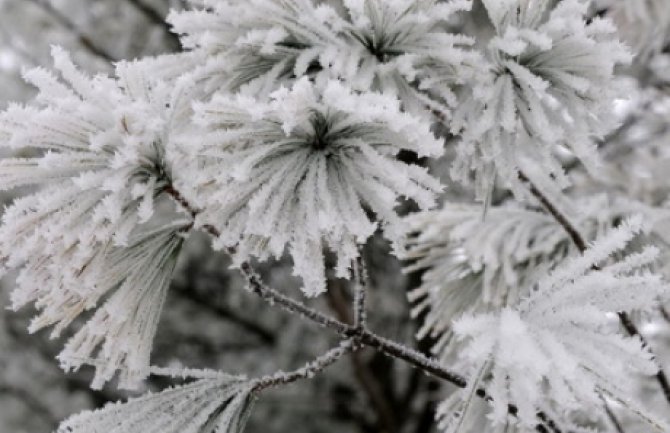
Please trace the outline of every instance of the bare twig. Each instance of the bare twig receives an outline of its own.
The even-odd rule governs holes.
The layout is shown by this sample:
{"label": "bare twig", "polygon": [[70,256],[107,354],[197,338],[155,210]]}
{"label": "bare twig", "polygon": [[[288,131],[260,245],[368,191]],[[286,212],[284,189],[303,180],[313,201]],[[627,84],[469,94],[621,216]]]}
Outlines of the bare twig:
{"label": "bare twig", "polygon": [[[653,355],[653,352],[647,340],[639,331],[629,315],[625,312],[619,312],[618,315],[621,323],[625,330],[632,336],[637,336],[642,342],[643,346],[647,348]],[[656,379],[667,401],[670,403],[670,384],[664,371],[659,364],[659,369],[656,375]]]}
{"label": "bare twig", "polygon": [[661,305],[659,308],[662,316],[666,321],[670,323],[670,312],[664,307],[666,306]]}
{"label": "bare twig", "polygon": [[[528,184],[531,194],[544,206],[547,211],[563,228],[566,231],[577,248],[582,254],[587,250],[587,243],[574,225],[570,222],[568,218],[559,211],[551,202],[529,179],[524,173],[519,172],[519,179]],[[651,351],[651,348],[645,338],[639,331],[627,312],[618,312],[618,316],[621,324],[628,333],[632,336],[638,336],[646,347]],[[670,384],[663,369],[659,365],[659,370],[656,376],[657,380],[666,399],[670,404]],[[595,264],[592,269],[597,270],[598,268]]]}
{"label": "bare twig", "polygon": [[560,210],[537,188],[523,172],[519,172],[518,176],[521,181],[527,184],[530,192],[541,204],[547,211],[563,228],[568,234],[572,241],[578,249],[582,253],[587,249],[587,245],[584,239],[578,230]]}
{"label": "bare twig", "polygon": [[[376,415],[378,427],[374,430],[390,433],[398,431],[399,427],[393,405],[389,395],[385,393],[382,384],[384,378],[380,377],[380,370],[373,370],[363,357],[363,351],[356,351],[351,353],[350,358],[355,378],[366,395]],[[350,306],[350,299],[346,298],[344,290],[339,283],[342,280],[335,280],[328,283],[328,290],[326,294],[329,304],[339,320],[345,323],[351,324],[354,323],[353,316]],[[412,370],[418,372],[421,370]]]}
{"label": "bare twig", "polygon": [[156,10],[145,3],[141,0],[126,0],[145,16],[151,22],[163,29],[168,43],[170,47],[175,50],[179,48],[180,44],[178,36],[172,32],[170,25],[166,22],[164,17]]}
{"label": "bare twig", "polygon": [[75,35],[82,46],[92,54],[108,62],[115,62],[119,60],[104,49],[100,47],[91,40],[89,36],[85,35],[72,20],[57,9],[47,0],[28,0],[53,17],[57,22]]}

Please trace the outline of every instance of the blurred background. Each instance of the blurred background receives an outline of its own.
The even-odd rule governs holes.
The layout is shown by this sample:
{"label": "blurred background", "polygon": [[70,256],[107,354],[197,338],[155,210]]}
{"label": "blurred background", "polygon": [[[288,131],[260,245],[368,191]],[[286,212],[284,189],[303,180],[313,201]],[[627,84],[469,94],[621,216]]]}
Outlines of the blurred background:
{"label": "blurred background", "polygon": [[[206,239],[195,237],[189,242],[164,310],[153,352],[154,365],[211,368],[253,376],[296,367],[331,347],[336,340],[327,332],[267,306],[245,292],[236,272],[228,270],[227,257],[211,252]],[[177,51],[180,45],[163,20],[169,9],[187,7],[182,0],[0,0],[0,109],[12,101],[26,102],[34,95],[33,89],[21,82],[22,69],[50,65],[50,45],[61,45],[70,51],[81,68],[92,73],[109,73],[111,61]],[[444,385],[397,362],[363,349],[311,381],[303,381],[264,396],[256,404],[247,432],[345,432],[423,433],[435,430],[434,409],[449,391]],[[631,100],[621,106],[621,128],[601,143],[616,182],[610,185],[583,180],[573,192],[577,195],[610,190],[639,198],[650,206],[665,206],[670,186],[670,0],[603,0],[595,3],[592,15],[611,15],[638,56],[630,70],[622,71],[631,77]],[[95,408],[128,395],[111,384],[101,391],[89,390],[90,370],[65,375],[54,358],[66,340],[49,340],[48,330],[30,336],[25,329],[33,311],[12,312],[2,308],[0,312],[0,433],[37,433],[53,431],[60,420],[80,410]],[[410,318],[407,291],[417,286],[421,275],[403,275],[400,263],[388,254],[388,244],[376,237],[364,250],[371,274],[371,327],[384,335],[428,353],[431,341],[415,341],[416,326]],[[344,321],[350,321],[350,291],[344,282],[332,278],[328,294],[311,303]],[[669,369],[670,361],[669,317],[661,317],[645,318],[644,331]],[[267,282],[299,298],[298,280],[291,276],[290,263],[279,261],[258,266]],[[454,25],[472,34],[481,29],[481,5],[476,2],[474,12]],[[461,201],[471,200],[470,193],[454,186],[447,197]],[[10,274],[0,288],[3,306],[13,285]],[[164,379],[149,381],[146,388],[157,390],[169,385]],[[641,383],[641,394],[654,398],[653,383]],[[447,173],[448,157],[434,169]],[[10,193],[0,196],[4,202],[12,199]]]}

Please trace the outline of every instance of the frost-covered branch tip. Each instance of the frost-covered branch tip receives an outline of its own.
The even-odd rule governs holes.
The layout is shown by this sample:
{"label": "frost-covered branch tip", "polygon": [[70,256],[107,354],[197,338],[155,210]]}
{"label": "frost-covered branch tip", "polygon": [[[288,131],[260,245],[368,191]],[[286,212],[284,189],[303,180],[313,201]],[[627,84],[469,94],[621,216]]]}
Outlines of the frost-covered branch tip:
{"label": "frost-covered branch tip", "polygon": [[[115,77],[88,77],[77,69],[63,50],[54,47],[53,56],[60,79],[50,72],[39,68],[25,72],[25,78],[39,88],[35,106],[14,106],[0,115],[1,144],[27,156],[3,158],[0,162],[0,188],[5,190],[30,187],[5,210],[0,228],[0,252],[5,269],[18,269],[17,286],[11,295],[14,309],[33,303],[39,312],[31,325],[31,332],[54,324],[53,337],[57,336],[84,311],[99,307],[93,317],[68,343],[59,358],[65,368],[76,368],[94,358],[98,367],[93,386],[99,387],[119,369],[124,372],[122,386],[134,386],[146,376],[153,336],[162,304],[183,239],[181,233],[188,222],[160,223],[153,221],[155,199],[171,181],[165,158],[171,129],[180,126],[182,88],[147,80],[143,64],[118,63]],[[152,226],[140,233],[134,229],[144,224]]]}
{"label": "frost-covered branch tip", "polygon": [[[653,376],[659,369],[652,356],[637,337],[626,337],[617,333],[616,312],[626,309],[653,309],[660,297],[667,296],[669,287],[660,276],[649,271],[648,267],[657,257],[658,250],[650,248],[611,263],[605,262],[611,255],[623,249],[640,230],[639,221],[630,220],[597,241],[582,256],[570,259],[540,281],[535,289],[514,308],[505,308],[500,312],[464,316],[454,323],[454,333],[465,343],[459,355],[464,363],[471,366],[470,380],[484,382],[480,373],[483,365],[491,379],[486,381],[488,394],[492,397],[492,419],[496,424],[509,422],[507,405],[512,401],[519,408],[518,421],[524,427],[534,427],[539,410],[571,426],[572,416],[586,410],[602,418],[605,414],[600,396],[603,392],[639,412],[640,405],[633,399],[635,383],[633,373]],[[659,431],[666,431],[669,427],[663,419],[643,409],[643,419]]]}
{"label": "frost-covered branch tip", "polygon": [[353,92],[338,81],[327,81],[322,86],[304,78],[289,88],[280,88],[267,100],[243,96],[216,95],[210,102],[197,105],[194,119],[205,131],[184,140],[179,149],[186,155],[178,171],[190,174],[186,179],[175,176],[175,184],[204,210],[198,215],[199,224],[210,224],[220,228],[219,246],[236,246],[238,262],[252,256],[264,259],[271,255],[281,256],[287,248],[294,261],[294,273],[303,278],[305,294],[313,296],[326,291],[323,248],[333,251],[337,257],[336,276],[349,279],[352,262],[359,256],[359,247],[380,227],[391,241],[400,241],[399,218],[395,210],[400,197],[414,200],[423,208],[431,207],[442,188],[440,182],[420,166],[401,162],[396,157],[401,150],[413,151],[421,156],[436,156],[442,154],[442,143],[435,138],[428,125],[416,117],[402,111],[398,100],[389,94]]}
{"label": "frost-covered branch tip", "polygon": [[547,0],[528,1],[512,0],[483,0],[484,5],[495,34],[488,42],[486,56],[489,66],[489,77],[472,89],[472,96],[461,104],[451,123],[452,130],[462,137],[452,174],[463,182],[471,184],[470,173],[475,172],[475,184],[480,197],[485,197],[497,175],[523,197],[523,190],[517,178],[517,170],[525,165],[541,165],[557,186],[564,187],[570,184],[557,157],[561,148],[568,150],[596,175],[599,162],[593,139],[604,135],[615,126],[614,100],[625,97],[625,85],[614,73],[615,66],[630,62],[631,55],[618,40],[615,27],[609,20],[600,18],[587,21],[586,16],[590,2],[586,0],[566,0],[558,2]]}

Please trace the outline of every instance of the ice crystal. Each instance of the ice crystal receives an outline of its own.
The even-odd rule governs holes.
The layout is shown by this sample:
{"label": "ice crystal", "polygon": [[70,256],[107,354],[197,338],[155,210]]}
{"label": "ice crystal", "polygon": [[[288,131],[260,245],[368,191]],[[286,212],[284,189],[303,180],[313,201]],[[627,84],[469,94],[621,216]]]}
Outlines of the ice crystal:
{"label": "ice crystal", "polygon": [[77,70],[63,49],[53,48],[55,67],[62,79],[43,69],[29,70],[24,76],[40,90],[35,106],[15,106],[0,115],[0,133],[3,145],[22,155],[0,159],[0,189],[19,189],[21,195],[5,210],[0,231],[0,252],[5,268],[19,268],[16,288],[12,294],[13,307],[18,308],[33,302],[40,312],[31,325],[32,332],[49,325],[56,325],[52,335],[56,336],[84,310],[92,308],[110,291],[117,290],[91,321],[69,344],[62,356],[67,366],[77,366],[101,343],[105,340],[97,360],[105,365],[99,369],[93,385],[100,386],[118,368],[125,366],[127,386],[143,376],[160,305],[173,265],[172,255],[182,240],[175,235],[185,223],[169,226],[136,239],[131,234],[136,227],[152,219],[155,197],[169,184],[169,173],[164,157],[171,127],[179,125],[174,119],[190,109],[178,102],[183,94],[177,87],[147,80],[142,64],[118,63],[116,78],[103,76],[89,77]]}

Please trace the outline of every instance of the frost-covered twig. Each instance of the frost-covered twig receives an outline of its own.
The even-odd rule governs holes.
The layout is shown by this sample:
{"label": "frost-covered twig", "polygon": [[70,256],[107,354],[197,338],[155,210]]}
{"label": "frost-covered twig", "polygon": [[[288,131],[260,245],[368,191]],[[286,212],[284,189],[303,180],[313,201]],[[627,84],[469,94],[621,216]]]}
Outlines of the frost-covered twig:
{"label": "frost-covered twig", "polygon": [[605,398],[602,398],[605,411],[612,425],[615,429],[617,433],[625,433],[625,431],[622,426],[621,423],[616,416],[616,415],[612,410]]}
{"label": "frost-covered twig", "polygon": [[316,374],[338,361],[341,357],[353,351],[357,350],[360,346],[352,339],[348,339],[343,341],[336,347],[315,359],[309,362],[302,367],[291,372],[287,372],[279,371],[273,374],[258,379],[253,382],[252,392],[258,393],[266,389],[291,383],[299,380],[312,378]]}
{"label": "frost-covered twig", "polygon": [[579,251],[583,253],[586,249],[587,245],[583,237],[579,231],[559,209],[536,187],[524,173],[520,171],[518,175],[520,181],[527,184],[530,192],[540,203],[551,216],[564,228]]}
{"label": "frost-covered twig", "polygon": [[[361,345],[372,348],[390,357],[400,359],[428,374],[451,383],[460,388],[464,388],[468,385],[465,377],[444,367],[438,362],[406,346],[378,335],[366,329],[349,325],[319,312],[302,303],[280,293],[265,284],[249,262],[245,261],[239,264],[239,269],[247,281],[247,289],[257,295],[271,305],[275,305],[289,312],[311,321]],[[171,186],[163,191],[169,195],[193,217],[198,216],[199,210],[192,206],[180,192]],[[549,426],[554,433],[561,433],[544,413],[537,413],[538,419]],[[215,227],[210,225],[206,225],[201,228],[214,237],[220,237],[220,231]],[[485,389],[479,387],[474,394],[485,400],[491,400]],[[509,414],[515,416],[518,412],[518,407],[509,404]],[[548,432],[547,427],[537,423],[536,430],[541,433]],[[231,255],[236,255],[235,247],[229,247],[225,250]]]}
{"label": "frost-covered twig", "polygon": [[353,270],[354,276],[354,302],[353,306],[354,314],[354,326],[356,327],[365,328],[367,323],[367,314],[366,310],[367,304],[366,299],[367,293],[366,295],[368,280],[367,269],[363,257],[359,256],[355,263]]}
{"label": "frost-covered twig", "polygon": [[[344,337],[349,338],[354,338],[356,342],[376,349],[389,356],[401,359],[426,372],[460,387],[465,387],[465,379],[459,374],[446,369],[437,362],[414,350],[392,341],[379,336],[365,329],[361,329],[344,323],[310,308],[304,304],[280,293],[264,284],[249,262],[243,262],[238,266],[247,281],[248,289],[272,305],[276,305],[291,313],[302,317],[334,331]],[[198,210],[188,203],[181,193],[171,187],[164,190],[170,196],[192,215],[198,215]],[[215,237],[221,236],[219,230],[212,226],[204,226],[203,230]],[[226,251],[233,256],[236,252],[235,248],[229,247]]]}

